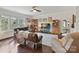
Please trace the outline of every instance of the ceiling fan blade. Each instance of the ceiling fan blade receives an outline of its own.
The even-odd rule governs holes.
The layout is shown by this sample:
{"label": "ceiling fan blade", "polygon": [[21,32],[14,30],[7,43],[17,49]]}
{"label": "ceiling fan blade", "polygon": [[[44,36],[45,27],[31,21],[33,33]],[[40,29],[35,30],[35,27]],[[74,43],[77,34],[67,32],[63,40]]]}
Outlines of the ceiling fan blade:
{"label": "ceiling fan blade", "polygon": [[37,10],[35,11],[41,12],[41,10]]}
{"label": "ceiling fan blade", "polygon": [[38,6],[33,6],[32,9],[36,9],[37,7]]}

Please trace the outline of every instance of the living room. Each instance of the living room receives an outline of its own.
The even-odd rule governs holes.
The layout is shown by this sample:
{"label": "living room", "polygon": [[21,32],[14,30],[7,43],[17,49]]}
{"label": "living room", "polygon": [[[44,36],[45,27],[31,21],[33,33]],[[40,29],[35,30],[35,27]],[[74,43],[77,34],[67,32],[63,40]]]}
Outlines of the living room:
{"label": "living room", "polygon": [[[78,21],[79,15],[78,17],[79,13],[79,7],[73,6],[0,6],[0,42],[5,44],[2,45],[1,43],[0,52],[3,53],[70,53],[74,52],[78,53],[79,52],[78,41],[78,36],[79,34],[78,35],[79,27],[78,29],[79,22],[78,24],[79,20]],[[6,46],[6,50],[5,48]]]}

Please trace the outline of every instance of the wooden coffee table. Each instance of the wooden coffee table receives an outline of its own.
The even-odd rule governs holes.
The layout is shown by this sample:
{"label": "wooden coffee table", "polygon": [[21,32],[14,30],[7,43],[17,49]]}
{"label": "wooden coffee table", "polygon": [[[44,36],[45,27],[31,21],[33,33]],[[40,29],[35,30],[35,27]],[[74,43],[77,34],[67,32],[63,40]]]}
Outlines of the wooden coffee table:
{"label": "wooden coffee table", "polygon": [[45,45],[41,45],[43,46],[37,49],[33,49],[22,45],[19,45],[18,48],[18,53],[54,53],[54,52],[51,48],[51,47]]}

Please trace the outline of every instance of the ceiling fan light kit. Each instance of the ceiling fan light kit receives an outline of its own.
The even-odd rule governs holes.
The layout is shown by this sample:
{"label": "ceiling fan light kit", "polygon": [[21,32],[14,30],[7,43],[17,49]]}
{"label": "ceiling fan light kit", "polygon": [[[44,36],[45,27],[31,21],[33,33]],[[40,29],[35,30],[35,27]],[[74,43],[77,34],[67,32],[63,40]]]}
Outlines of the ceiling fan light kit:
{"label": "ceiling fan light kit", "polygon": [[31,12],[40,12],[42,11],[38,9],[37,6],[33,6]]}
{"label": "ceiling fan light kit", "polygon": [[32,12],[38,12],[36,10],[32,10]]}

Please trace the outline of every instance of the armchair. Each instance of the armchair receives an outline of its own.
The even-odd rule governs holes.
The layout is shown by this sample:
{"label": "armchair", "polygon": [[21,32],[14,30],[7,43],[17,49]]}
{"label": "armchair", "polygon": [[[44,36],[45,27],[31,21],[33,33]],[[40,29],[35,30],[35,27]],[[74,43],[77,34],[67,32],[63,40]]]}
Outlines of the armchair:
{"label": "armchair", "polygon": [[37,37],[39,36],[35,33],[29,33],[28,36],[28,38],[25,38],[26,42],[26,45],[32,48],[36,49],[42,46],[41,43],[42,45],[42,36]]}

